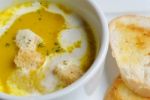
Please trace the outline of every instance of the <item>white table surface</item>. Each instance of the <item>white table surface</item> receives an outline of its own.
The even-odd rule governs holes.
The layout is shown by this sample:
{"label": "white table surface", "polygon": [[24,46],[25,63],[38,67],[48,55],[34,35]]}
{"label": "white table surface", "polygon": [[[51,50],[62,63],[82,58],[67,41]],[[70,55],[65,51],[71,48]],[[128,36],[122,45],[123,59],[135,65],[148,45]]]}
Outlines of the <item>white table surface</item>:
{"label": "white table surface", "polygon": [[96,2],[100,5],[100,9],[102,9],[106,16],[108,20],[108,22],[113,18],[117,16],[123,15],[127,15],[134,14],[143,15],[150,16],[150,0],[95,0],[95,2]]}

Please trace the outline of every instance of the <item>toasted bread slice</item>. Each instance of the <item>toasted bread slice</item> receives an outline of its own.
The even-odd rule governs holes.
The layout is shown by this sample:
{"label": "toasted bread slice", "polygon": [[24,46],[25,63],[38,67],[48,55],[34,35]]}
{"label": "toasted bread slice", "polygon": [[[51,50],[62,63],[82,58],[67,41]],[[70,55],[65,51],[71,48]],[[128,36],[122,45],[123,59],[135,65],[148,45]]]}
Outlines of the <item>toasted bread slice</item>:
{"label": "toasted bread slice", "polygon": [[136,94],[132,91],[126,86],[121,78],[122,77],[118,77],[115,81],[112,86],[107,92],[105,96],[105,99],[103,100],[150,100],[150,98],[143,97]]}
{"label": "toasted bread slice", "polygon": [[130,15],[131,16],[123,16],[115,19],[111,22],[109,26],[110,30],[110,43],[112,48],[113,54],[117,62],[121,75],[122,78],[127,86],[135,92],[142,96],[149,97],[150,97],[150,18],[146,17]]}

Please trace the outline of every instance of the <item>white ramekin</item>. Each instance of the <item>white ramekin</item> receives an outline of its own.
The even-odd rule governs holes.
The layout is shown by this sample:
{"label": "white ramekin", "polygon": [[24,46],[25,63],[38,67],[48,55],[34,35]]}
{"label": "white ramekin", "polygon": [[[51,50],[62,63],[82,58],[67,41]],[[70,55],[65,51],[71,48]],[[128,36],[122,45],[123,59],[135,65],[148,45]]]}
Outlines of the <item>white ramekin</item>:
{"label": "white ramekin", "polygon": [[[107,54],[108,46],[109,42],[108,29],[107,23],[103,13],[100,8],[98,4],[93,0],[48,0],[50,1],[60,3],[70,7],[73,10],[85,19],[93,29],[97,44],[97,53],[96,58],[94,62],[86,73],[77,81],[71,85],[62,90],[55,92],[54,93],[41,96],[24,96],[20,97],[12,96],[2,93],[0,93],[0,99],[19,100],[93,100],[93,96],[99,87],[101,74],[102,74],[104,66],[106,54]],[[27,1],[27,0],[4,0],[0,0],[0,9],[6,8],[14,3],[17,3]],[[101,100],[98,98],[94,99],[97,100]],[[31,1],[32,0],[28,0],[29,1]]]}

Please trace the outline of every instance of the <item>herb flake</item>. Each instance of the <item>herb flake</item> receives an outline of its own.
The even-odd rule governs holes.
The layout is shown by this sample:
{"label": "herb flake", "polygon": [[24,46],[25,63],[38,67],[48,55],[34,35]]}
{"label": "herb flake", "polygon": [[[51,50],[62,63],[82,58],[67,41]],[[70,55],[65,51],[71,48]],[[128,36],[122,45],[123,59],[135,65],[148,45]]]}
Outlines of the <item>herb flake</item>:
{"label": "herb flake", "polygon": [[47,57],[49,54],[49,50],[47,50],[46,53]]}
{"label": "herb flake", "polygon": [[9,47],[10,45],[11,44],[7,43],[6,42],[5,47]]}
{"label": "herb flake", "polygon": [[38,46],[38,48],[43,48],[44,46],[44,44],[43,43],[39,43]]}
{"label": "herb flake", "polygon": [[40,21],[43,19],[40,17],[37,19]]}

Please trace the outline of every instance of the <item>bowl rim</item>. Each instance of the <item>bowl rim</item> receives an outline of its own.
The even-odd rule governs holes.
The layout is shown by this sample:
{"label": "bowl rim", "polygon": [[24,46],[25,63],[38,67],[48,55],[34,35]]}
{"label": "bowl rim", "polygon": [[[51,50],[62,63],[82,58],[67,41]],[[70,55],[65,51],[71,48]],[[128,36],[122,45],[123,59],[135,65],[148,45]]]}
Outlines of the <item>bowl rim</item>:
{"label": "bowl rim", "polygon": [[0,93],[0,97],[3,99],[13,99],[17,100],[30,98],[35,98],[35,97],[39,99],[53,99],[57,97],[57,98],[69,93],[77,88],[81,86],[89,80],[99,68],[100,66],[101,68],[100,64],[101,66],[105,60],[105,58],[107,54],[109,43],[109,38],[108,25],[105,17],[104,14],[97,3],[95,1],[91,0],[86,0],[87,3],[94,9],[97,14],[98,17],[98,21],[99,19],[102,26],[102,33],[101,48],[98,52],[97,56],[93,63],[87,72],[78,80],[72,84],[63,89],[50,94],[41,95],[31,96],[13,96],[8,94],[2,93]]}

